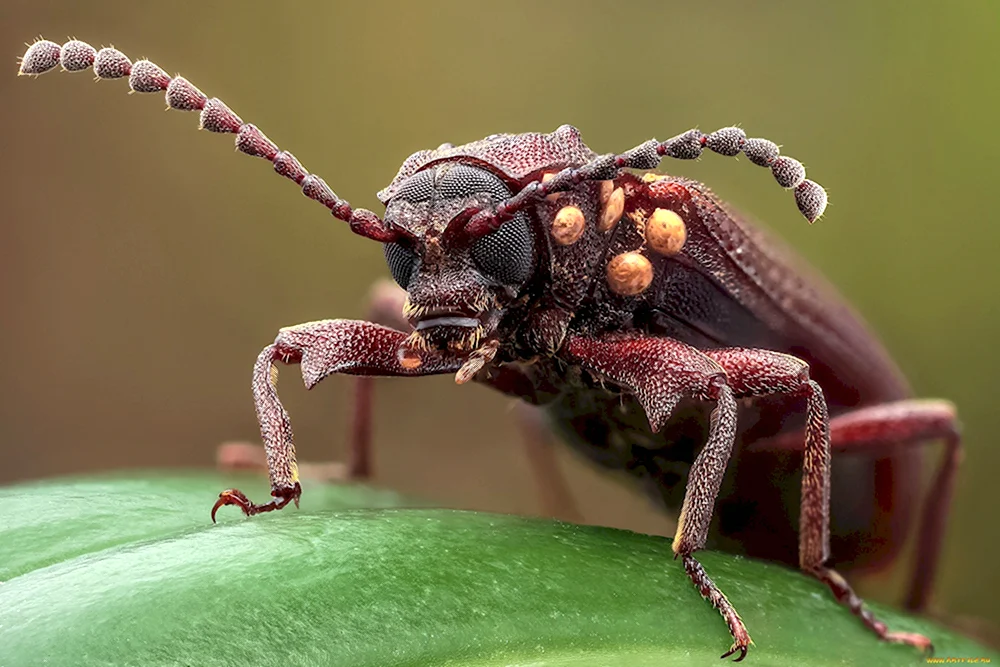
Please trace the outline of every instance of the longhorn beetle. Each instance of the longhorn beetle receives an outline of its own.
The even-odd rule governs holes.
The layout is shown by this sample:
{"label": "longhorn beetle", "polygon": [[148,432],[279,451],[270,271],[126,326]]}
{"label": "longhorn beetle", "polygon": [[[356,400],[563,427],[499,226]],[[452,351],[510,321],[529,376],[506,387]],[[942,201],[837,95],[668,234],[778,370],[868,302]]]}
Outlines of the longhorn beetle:
{"label": "longhorn beetle", "polygon": [[[414,153],[378,197],[386,207],[385,216],[352,207],[256,128],[179,76],[173,78],[149,60],[131,61],[117,49],[38,40],[24,54],[18,74],[39,75],[59,65],[66,71],[93,69],[99,78],[125,78],[135,92],[164,92],[169,108],[199,112],[202,130],[235,134],[237,150],[266,160],[357,234],[382,243],[390,272],[401,288],[397,329],[366,321],[325,320],[284,328],[256,359],[252,384],[274,499],[259,505],[234,488],[222,492],[212,511],[233,504],[249,515],[283,508],[301,495],[290,421],[276,393],[277,364],[299,364],[308,389],[333,372],[365,376],[417,376],[454,373],[459,384],[474,380],[541,408],[554,431],[601,465],[629,473],[667,507],[681,508],[673,548],[690,579],[725,619],[735,642],[723,656],[743,660],[752,641],[739,615],[693,555],[707,545],[792,564],[822,581],[881,639],[931,649],[929,638],[890,630],[876,619],[830,562],[867,566],[893,559],[915,520],[920,443],[942,439],[947,449],[921,518],[907,607],[920,610],[929,597],[961,449],[954,407],[946,401],[915,401],[895,364],[856,314],[819,279],[805,277],[792,260],[697,181],[651,173],[663,158],[695,159],[706,149],[769,168],[780,186],[792,190],[800,212],[812,223],[825,211],[827,193],[773,143],[729,126],[708,134],[693,129],[666,141],[651,140],[621,154],[595,154],[567,124],[550,133],[496,134],[476,142]],[[358,414],[367,420],[370,384],[359,384]],[[800,469],[802,489],[796,536],[792,506]],[[831,476],[831,452],[839,455]]]}

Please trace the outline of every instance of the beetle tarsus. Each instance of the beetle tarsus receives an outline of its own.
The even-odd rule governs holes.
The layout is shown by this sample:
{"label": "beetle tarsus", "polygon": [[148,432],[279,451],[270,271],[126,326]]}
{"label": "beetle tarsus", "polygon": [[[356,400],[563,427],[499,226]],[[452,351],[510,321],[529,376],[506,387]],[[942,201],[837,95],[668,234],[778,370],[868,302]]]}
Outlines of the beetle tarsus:
{"label": "beetle tarsus", "polygon": [[249,516],[282,509],[290,502],[294,502],[297,508],[301,494],[301,486],[297,482],[291,487],[276,489],[272,491],[274,499],[266,503],[258,504],[252,503],[245,494],[237,489],[228,489],[222,492],[212,509],[211,516],[213,524],[216,520],[216,513],[219,508],[228,505],[238,506],[245,515]]}
{"label": "beetle tarsus", "polygon": [[733,639],[732,648],[719,658],[725,659],[738,652],[739,656],[734,658],[734,662],[741,662],[746,656],[749,648],[753,642],[739,614],[724,594],[707,574],[702,566],[692,555],[682,555],[682,560],[686,573],[697,588],[700,594],[716,608],[726,621]]}
{"label": "beetle tarsus", "polygon": [[730,650],[722,655],[719,659],[726,659],[739,651],[739,657],[734,658],[733,662],[740,662],[747,656],[748,647],[744,645],[738,645],[734,643]]}
{"label": "beetle tarsus", "polygon": [[877,635],[882,641],[907,644],[929,654],[933,652],[933,645],[930,639],[918,633],[900,632],[890,632],[885,623],[877,619],[843,577],[834,570],[821,566],[806,571],[810,574],[826,584],[831,590],[838,601],[848,607],[854,615],[860,618],[864,625]]}

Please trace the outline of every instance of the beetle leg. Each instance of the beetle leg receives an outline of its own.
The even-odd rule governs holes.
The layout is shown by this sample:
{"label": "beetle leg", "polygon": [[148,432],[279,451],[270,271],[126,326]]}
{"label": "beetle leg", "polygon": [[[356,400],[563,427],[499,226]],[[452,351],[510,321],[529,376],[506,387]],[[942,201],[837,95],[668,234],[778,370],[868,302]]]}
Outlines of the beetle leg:
{"label": "beetle leg", "polygon": [[[579,521],[581,517],[554,455],[554,444],[537,408],[519,400],[516,405],[514,417],[522,438],[524,452],[538,488],[539,504],[543,514],[569,521]],[[365,479],[371,477],[371,446],[372,404],[375,379],[370,376],[356,376],[354,380],[354,398],[347,467],[348,479]],[[373,285],[369,294],[368,320],[403,331],[409,331],[413,328],[403,314],[407,293],[391,280],[380,280]]]}
{"label": "beetle leg", "polygon": [[[542,514],[568,521],[580,521],[582,517],[554,455],[554,443],[538,408],[518,400],[514,416],[522,438],[524,453],[538,489],[539,504]],[[361,480],[371,478],[372,409],[375,378],[366,374],[353,377],[351,418],[346,462],[302,462],[298,464],[301,477],[322,481]],[[378,280],[369,291],[367,320],[408,333],[412,328],[402,313],[407,293],[391,280]],[[249,470],[267,472],[268,466],[264,448],[245,442],[227,442],[218,447],[216,457],[218,467],[223,470]],[[496,378],[486,378],[484,383],[494,385],[500,391],[508,391]],[[515,389],[511,395],[520,397]]]}
{"label": "beetle leg", "polygon": [[945,441],[945,453],[931,486],[934,492],[926,499],[920,526],[915,562],[905,603],[908,609],[920,610],[927,606],[936,572],[958,469],[963,453],[954,405],[946,401],[926,401],[910,400],[865,408],[839,417],[830,422],[834,448],[875,448],[888,445],[913,445],[937,439]]}
{"label": "beetle leg", "polygon": [[829,556],[831,441],[831,427],[825,399],[819,385],[810,379],[806,362],[785,354],[765,350],[731,348],[704,351],[706,355],[718,362],[726,371],[730,383],[739,397],[755,397],[781,393],[806,396],[807,414],[803,466],[799,553],[801,569],[827,584],[841,603],[846,605],[882,640],[909,644],[924,650],[932,649],[930,640],[920,634],[889,631],[886,625],[875,617],[840,574],[824,565]]}
{"label": "beetle leg", "polygon": [[[916,551],[916,558],[905,603],[907,608],[917,611],[923,610],[928,602],[936,572],[962,451],[958,422],[954,405],[948,401],[912,399],[860,408],[834,418],[830,424],[832,450],[838,452],[879,452],[888,448],[913,447],[935,440],[944,441],[945,451],[931,486],[934,495],[928,495],[922,514]],[[801,442],[784,437],[767,444],[767,449],[780,448],[801,448]]]}
{"label": "beetle leg", "polygon": [[[356,376],[353,380],[350,424],[346,462],[299,462],[301,477],[324,481],[362,480],[371,478],[371,430],[372,414],[371,410],[375,379],[369,376]],[[406,293],[393,282],[388,280],[379,280],[369,290],[366,320],[403,331],[409,331],[411,327],[402,314]],[[244,470],[267,472],[268,468],[265,453],[261,446],[243,442],[225,442],[217,448],[216,459],[218,468],[225,471]]]}
{"label": "beetle leg", "polygon": [[[369,479],[372,475],[371,439],[372,435],[372,408],[374,389],[374,378],[370,376],[356,376],[354,380],[351,422],[348,441],[347,472],[348,479]],[[403,315],[403,309],[406,299],[406,292],[392,281],[383,279],[376,282],[370,289],[368,299],[368,320],[401,331],[409,332],[412,327]]]}
{"label": "beetle leg", "polygon": [[[525,454],[537,486],[541,511],[546,515],[569,521],[579,521],[581,517],[555,458],[553,442],[537,408],[518,400],[514,417],[521,435]],[[347,479],[366,479],[371,477],[371,459],[372,407],[375,379],[370,376],[357,376],[354,380],[354,396],[347,466]],[[406,332],[413,329],[403,314],[407,293],[392,280],[380,280],[373,285],[369,294],[368,320]],[[504,391],[504,387],[498,386],[499,391]],[[494,384],[488,378],[485,383]]]}
{"label": "beetle leg", "polygon": [[515,416],[524,444],[525,453],[538,490],[538,501],[542,512],[547,516],[570,522],[580,522],[583,517],[575,501],[555,455],[556,444],[539,408],[524,402],[518,402],[515,407]]}
{"label": "beetle leg", "polygon": [[732,450],[736,432],[737,406],[731,388],[724,385],[717,398],[718,402],[710,417],[710,428],[706,444],[692,465],[673,543],[674,554],[681,556],[685,571],[701,592],[727,620],[734,642],[729,651],[720,656],[725,658],[739,651],[735,661],[740,661],[746,656],[748,648],[753,642],[738,614],[726,597],[707,575],[702,566],[691,554],[704,547],[719,491]]}
{"label": "beetle leg", "polygon": [[716,501],[734,443],[737,419],[737,404],[722,367],[697,349],[673,339],[648,337],[613,337],[596,339],[570,335],[559,354],[569,363],[575,363],[630,390],[643,407],[654,433],[664,426],[680,399],[688,397],[717,402],[711,416],[708,440],[692,466],[673,544],[674,553],[681,557],[686,572],[703,597],[710,601],[726,621],[735,642],[722,658],[737,654],[736,662],[744,658],[752,641],[739,614],[692,554],[704,546]]}
{"label": "beetle leg", "polygon": [[248,515],[279,509],[292,500],[297,501],[300,493],[299,476],[289,418],[277,395],[277,362],[300,365],[306,387],[310,389],[329,374],[342,373],[354,375],[417,376],[455,372],[462,366],[463,359],[438,356],[432,352],[423,353],[419,359],[402,359],[399,353],[404,347],[407,337],[406,333],[368,322],[349,320],[324,320],[281,329],[275,341],[261,352],[254,367],[252,387],[267,460],[272,495],[276,500],[260,505],[251,502],[235,488],[224,491],[212,511],[212,516],[222,505],[237,505]]}

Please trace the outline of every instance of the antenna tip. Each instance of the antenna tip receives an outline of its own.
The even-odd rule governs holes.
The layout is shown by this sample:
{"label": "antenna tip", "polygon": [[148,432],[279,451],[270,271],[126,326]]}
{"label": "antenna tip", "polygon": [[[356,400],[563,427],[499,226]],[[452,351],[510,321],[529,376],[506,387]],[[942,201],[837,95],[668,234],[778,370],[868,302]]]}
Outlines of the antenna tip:
{"label": "antenna tip", "polygon": [[828,196],[824,188],[816,182],[807,179],[802,181],[799,185],[795,187],[794,193],[797,205],[800,211],[810,223],[813,223],[823,215],[828,203]]}

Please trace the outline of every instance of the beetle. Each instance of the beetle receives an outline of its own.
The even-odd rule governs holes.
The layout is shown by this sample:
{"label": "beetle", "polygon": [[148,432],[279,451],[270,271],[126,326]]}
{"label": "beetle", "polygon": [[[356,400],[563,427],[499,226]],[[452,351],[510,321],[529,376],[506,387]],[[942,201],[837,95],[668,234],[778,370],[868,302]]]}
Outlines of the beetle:
{"label": "beetle", "polygon": [[[955,407],[945,400],[915,400],[895,363],[856,313],[821,279],[813,275],[698,182],[653,172],[663,158],[694,159],[707,149],[770,169],[780,186],[792,190],[800,212],[812,223],[826,210],[826,192],[772,142],[730,127],[707,134],[693,129],[666,141],[651,140],[621,154],[596,154],[568,124],[550,133],[497,134],[463,145],[446,144],[411,155],[379,196],[386,214],[353,208],[285,151],[219,101],[147,60],[132,62],[120,51],[72,40],[62,45],[39,39],[24,54],[18,74],[38,75],[59,66],[71,72],[92,68],[99,78],[127,78],[134,92],[164,92],[169,108],[199,112],[202,129],[235,134],[237,150],[266,160],[357,234],[381,243],[390,272],[402,290],[386,295],[380,313],[397,327],[365,321],[325,320],[284,328],[256,359],[252,384],[273,496],[259,505],[236,489],[224,490],[211,512],[233,504],[249,515],[281,509],[302,495],[290,422],[276,391],[277,364],[298,364],[308,389],[335,372],[359,376],[355,472],[363,473],[372,376],[421,376],[454,372],[457,383],[477,381],[538,408],[556,434],[603,467],[628,473],[666,508],[680,509],[673,550],[696,587],[726,620],[734,643],[722,657],[743,660],[752,641],[739,615],[693,555],[710,546],[794,565],[820,580],[880,639],[931,649],[928,637],[890,630],[869,611],[833,565],[869,566],[892,560],[918,519],[919,445],[940,439],[946,451],[934,481],[935,493],[920,512],[917,552],[906,605],[919,611],[928,601],[962,449]],[[802,485],[796,526],[795,485]]]}

